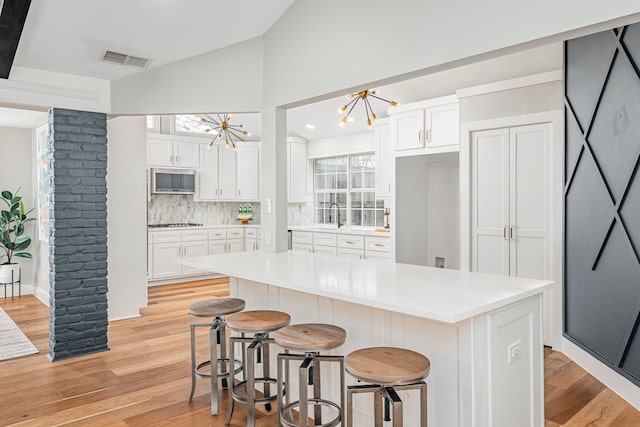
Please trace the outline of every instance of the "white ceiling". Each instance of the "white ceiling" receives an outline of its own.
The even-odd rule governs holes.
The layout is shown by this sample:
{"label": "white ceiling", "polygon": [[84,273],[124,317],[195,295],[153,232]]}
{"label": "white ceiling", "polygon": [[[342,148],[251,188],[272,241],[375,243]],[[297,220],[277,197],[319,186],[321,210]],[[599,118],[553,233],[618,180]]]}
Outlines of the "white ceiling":
{"label": "white ceiling", "polygon": [[138,68],[97,61],[105,49],[152,59],[150,67],[155,67],[211,51],[262,35],[274,24],[294,0],[248,0],[237,1],[206,0],[32,0],[29,12],[13,65],[110,80],[117,79],[143,70]]}

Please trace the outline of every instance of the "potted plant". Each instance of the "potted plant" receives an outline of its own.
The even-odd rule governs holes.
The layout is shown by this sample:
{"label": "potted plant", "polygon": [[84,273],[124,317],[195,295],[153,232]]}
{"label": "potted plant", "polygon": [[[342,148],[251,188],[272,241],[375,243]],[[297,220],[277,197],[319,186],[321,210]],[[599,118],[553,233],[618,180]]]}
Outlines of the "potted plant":
{"label": "potted plant", "polygon": [[6,210],[4,209],[0,210],[0,283],[10,283],[18,279],[18,273],[19,265],[13,261],[15,257],[26,258],[32,258],[31,253],[24,251],[31,245],[31,239],[25,235],[25,224],[36,219],[28,216],[34,209],[25,212],[25,210],[22,198],[19,194],[20,188],[13,193],[4,190],[0,194],[0,198],[6,206]]}

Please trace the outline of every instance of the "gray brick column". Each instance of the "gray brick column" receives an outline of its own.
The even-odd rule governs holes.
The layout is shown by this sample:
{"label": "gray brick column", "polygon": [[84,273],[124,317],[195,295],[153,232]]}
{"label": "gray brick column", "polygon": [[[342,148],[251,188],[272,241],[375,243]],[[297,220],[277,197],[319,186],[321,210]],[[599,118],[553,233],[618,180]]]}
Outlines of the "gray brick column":
{"label": "gray brick column", "polygon": [[49,112],[50,147],[50,210],[49,242],[50,246],[50,331],[49,358],[53,361],[107,350],[107,229],[106,178],[107,157],[106,114],[53,108]]}

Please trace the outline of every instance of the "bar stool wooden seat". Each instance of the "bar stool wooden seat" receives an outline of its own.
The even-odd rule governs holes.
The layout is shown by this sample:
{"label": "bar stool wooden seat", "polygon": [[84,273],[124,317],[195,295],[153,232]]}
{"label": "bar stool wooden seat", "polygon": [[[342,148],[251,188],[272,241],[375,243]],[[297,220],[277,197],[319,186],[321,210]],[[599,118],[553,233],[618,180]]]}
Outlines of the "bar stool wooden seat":
{"label": "bar stool wooden seat", "polygon": [[[218,414],[219,402],[218,379],[222,379],[222,388],[227,387],[226,381],[229,377],[227,366],[236,373],[242,370],[241,361],[237,361],[227,357],[225,315],[236,313],[244,309],[246,301],[236,298],[221,298],[202,301],[190,305],[188,309],[189,314],[195,317],[211,318],[213,321],[191,323],[190,327],[191,335],[191,375],[192,379],[190,396],[188,401],[192,403],[196,384],[196,377],[203,377],[210,378],[211,384],[211,415]],[[210,359],[199,364],[196,360],[196,345],[195,330],[199,327],[210,327]],[[211,367],[208,374],[201,369],[207,366]],[[220,345],[220,355],[218,355],[217,345]],[[217,373],[219,365],[221,372]]]}
{"label": "bar stool wooden seat", "polygon": [[[237,384],[233,375],[232,378],[231,395],[228,413],[225,425],[230,423],[234,408],[234,402],[247,403],[247,427],[255,427],[255,404],[264,404],[267,411],[271,411],[271,402],[276,399],[278,395],[271,395],[270,384],[276,384],[277,379],[270,377],[269,366],[270,359],[269,354],[269,344],[275,343],[273,339],[269,337],[269,333],[277,330],[288,325],[290,321],[290,316],[284,312],[269,310],[256,310],[236,313],[226,318],[227,326],[232,330],[243,335],[230,337],[230,358],[234,359],[234,348],[236,343],[249,344],[246,350],[246,358],[243,362],[246,373],[245,379]],[[263,397],[256,398],[255,387],[256,383],[263,385]],[[262,364],[262,377],[255,377],[255,363]],[[253,334],[253,337],[245,337],[244,334]]]}
{"label": "bar stool wooden seat", "polygon": [[[323,324],[310,323],[287,326],[275,332],[274,339],[277,344],[284,348],[285,352],[278,355],[278,410],[279,422],[290,427],[308,427],[308,418],[309,404],[313,405],[314,421],[314,426],[331,427],[342,423],[343,417],[345,380],[344,375],[344,356],[320,355],[320,351],[330,350],[342,345],[346,339],[346,331],[338,326]],[[340,405],[321,397],[320,362],[335,362],[339,363],[340,381]],[[302,361],[298,369],[298,400],[290,402],[284,402],[284,385],[289,383],[289,361],[298,360]],[[327,407],[335,410],[336,416],[326,423],[322,422],[322,407]],[[313,386],[313,398],[308,398],[308,386]],[[294,420],[293,411],[297,408],[299,415],[298,421]],[[293,354],[288,351],[302,352],[304,354]],[[283,368],[285,373],[283,378]]]}
{"label": "bar stool wooden seat", "polygon": [[[345,370],[358,380],[369,383],[369,385],[357,385],[347,387],[347,427],[351,427],[353,423],[353,393],[375,393],[374,402],[375,427],[381,427],[383,421],[391,421],[389,405],[393,406],[393,427],[399,427],[403,425],[402,401],[396,392],[400,390],[420,390],[420,427],[427,427],[427,386],[423,380],[430,374],[430,362],[428,358],[419,353],[406,349],[391,347],[373,347],[357,350],[345,356]],[[384,397],[384,417],[382,404]]]}

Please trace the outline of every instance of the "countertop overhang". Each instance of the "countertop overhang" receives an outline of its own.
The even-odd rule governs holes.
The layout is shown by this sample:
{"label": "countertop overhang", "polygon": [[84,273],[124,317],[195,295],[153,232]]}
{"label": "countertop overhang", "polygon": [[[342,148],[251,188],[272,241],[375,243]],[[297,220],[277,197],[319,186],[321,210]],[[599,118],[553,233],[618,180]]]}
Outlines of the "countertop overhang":
{"label": "countertop overhang", "polygon": [[179,259],[181,264],[244,279],[329,298],[360,304],[451,324],[457,323],[533,296],[553,287],[552,281],[493,275],[404,264],[345,258],[328,255],[289,251],[285,252],[253,251]]}

